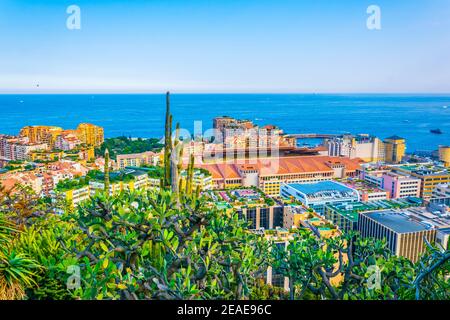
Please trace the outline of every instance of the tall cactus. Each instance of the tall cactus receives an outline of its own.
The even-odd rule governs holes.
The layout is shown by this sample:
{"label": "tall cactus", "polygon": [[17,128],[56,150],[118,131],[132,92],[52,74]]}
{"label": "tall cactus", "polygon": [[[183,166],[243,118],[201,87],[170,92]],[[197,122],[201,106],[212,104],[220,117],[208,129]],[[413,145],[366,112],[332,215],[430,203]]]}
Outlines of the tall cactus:
{"label": "tall cactus", "polygon": [[171,183],[171,165],[172,141],[171,137],[172,125],[172,116],[170,112],[170,92],[166,92],[166,107],[165,130],[165,135],[164,158],[164,175],[162,183],[162,188],[168,188]]}
{"label": "tall cactus", "polygon": [[179,136],[180,126],[177,122],[175,134],[174,149],[172,150],[171,165],[171,184],[172,190],[178,197],[179,189],[180,191],[179,185],[179,181],[180,173],[182,169],[182,154],[183,150],[182,145],[179,139]]}
{"label": "tall cactus", "polygon": [[191,196],[192,194],[193,181],[194,171],[194,155],[195,154],[191,153],[187,170],[186,187],[186,191],[187,195]]}
{"label": "tall cactus", "polygon": [[105,149],[104,157],[105,161],[104,168],[104,191],[106,195],[109,195],[110,177],[109,178],[110,170],[109,166],[110,158],[110,157],[108,149]]}

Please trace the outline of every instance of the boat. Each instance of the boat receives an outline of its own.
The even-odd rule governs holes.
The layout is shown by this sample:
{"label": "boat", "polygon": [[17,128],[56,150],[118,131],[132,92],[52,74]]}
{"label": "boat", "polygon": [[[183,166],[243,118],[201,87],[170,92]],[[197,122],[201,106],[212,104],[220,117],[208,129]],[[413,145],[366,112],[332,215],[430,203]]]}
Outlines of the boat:
{"label": "boat", "polygon": [[436,134],[442,134],[442,131],[439,129],[431,129],[430,132]]}

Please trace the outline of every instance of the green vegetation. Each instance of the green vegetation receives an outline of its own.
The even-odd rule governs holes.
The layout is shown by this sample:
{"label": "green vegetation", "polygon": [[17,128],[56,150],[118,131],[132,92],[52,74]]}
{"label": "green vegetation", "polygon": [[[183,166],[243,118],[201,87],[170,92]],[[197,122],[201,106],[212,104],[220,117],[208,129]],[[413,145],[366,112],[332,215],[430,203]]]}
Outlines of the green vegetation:
{"label": "green vegetation", "polygon": [[[401,300],[424,299],[450,299],[449,289],[450,285],[445,277],[450,267],[450,252],[442,252],[429,244],[427,253],[416,265],[406,259],[392,255],[386,246],[386,242],[367,238],[362,238],[353,232],[346,235],[328,239],[318,239],[307,229],[300,229],[288,246],[286,250],[276,246],[272,252],[273,266],[282,274],[290,279],[290,283],[294,283],[289,292],[290,299],[322,299],[345,300]],[[337,284],[332,284],[332,279],[339,275],[342,280]],[[430,274],[435,266],[443,267],[432,276]]]}
{"label": "green vegetation", "polygon": [[70,190],[79,189],[83,187],[88,185],[91,178],[90,176],[85,176],[87,177],[81,177],[74,179],[66,179],[58,182],[58,183],[55,189],[59,192],[62,192]]}
{"label": "green vegetation", "polygon": [[197,172],[198,172],[206,176],[212,176],[210,172],[206,169],[202,168],[195,168],[194,171]]}
{"label": "green vegetation", "polygon": [[24,161],[20,160],[14,160],[7,162],[11,165],[19,165],[24,163]]}
{"label": "green vegetation", "polygon": [[17,166],[8,165],[3,168],[4,169],[8,171],[18,170],[21,168]]}
{"label": "green vegetation", "polygon": [[159,166],[145,166],[144,169],[148,174],[149,177],[155,179],[159,179],[163,178],[164,174],[164,168]]}
{"label": "green vegetation", "polygon": [[[121,182],[119,181],[125,182],[129,182],[135,179],[135,177],[131,174],[129,174],[124,171],[117,171],[109,173],[109,182],[112,183]],[[86,175],[86,179],[90,180],[94,180],[102,182],[105,180],[105,174],[102,172],[98,170],[92,170]]]}
{"label": "green vegetation", "polygon": [[144,139],[140,138],[133,140],[127,137],[121,136],[123,137],[111,138],[107,138],[100,148],[96,148],[95,152],[96,156],[103,156],[107,148],[110,153],[110,157],[115,160],[117,155],[122,154],[129,154],[140,153],[148,151],[158,152],[162,149],[163,145],[159,143],[159,140],[155,138],[148,139]]}
{"label": "green vegetation", "polygon": [[[41,201],[28,190],[24,189],[14,195],[0,192],[0,299],[288,299],[449,299],[448,269],[450,265],[450,253],[440,251],[430,245],[428,253],[417,263],[391,255],[384,242],[359,238],[355,233],[331,239],[319,239],[303,228],[293,234],[294,238],[284,250],[261,237],[246,230],[246,224],[234,214],[228,215],[208,205],[209,200],[195,194],[178,196],[170,191],[123,193],[116,197],[97,195],[73,211],[55,215],[53,211],[57,204]],[[270,264],[295,284],[288,294],[264,284],[264,273]],[[371,265],[379,268],[382,280],[379,287],[368,287],[373,275]],[[339,273],[344,277],[340,284],[331,284],[333,278]],[[82,281],[78,282],[72,270],[79,270]]]}

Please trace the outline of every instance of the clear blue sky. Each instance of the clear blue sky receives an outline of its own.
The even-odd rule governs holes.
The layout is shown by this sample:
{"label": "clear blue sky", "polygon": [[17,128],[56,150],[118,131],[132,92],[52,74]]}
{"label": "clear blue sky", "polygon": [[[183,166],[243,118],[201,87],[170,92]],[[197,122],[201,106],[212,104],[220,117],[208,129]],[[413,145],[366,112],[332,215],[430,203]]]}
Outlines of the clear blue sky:
{"label": "clear blue sky", "polygon": [[[450,0],[347,0],[343,1],[321,0],[150,0],[146,1],[106,0],[0,0],[0,92],[160,92],[169,89],[175,92],[354,92],[450,93]],[[366,28],[367,8],[372,3],[382,8],[382,30],[372,32]],[[76,3],[81,9],[81,30],[71,31],[66,28],[66,7]]]}

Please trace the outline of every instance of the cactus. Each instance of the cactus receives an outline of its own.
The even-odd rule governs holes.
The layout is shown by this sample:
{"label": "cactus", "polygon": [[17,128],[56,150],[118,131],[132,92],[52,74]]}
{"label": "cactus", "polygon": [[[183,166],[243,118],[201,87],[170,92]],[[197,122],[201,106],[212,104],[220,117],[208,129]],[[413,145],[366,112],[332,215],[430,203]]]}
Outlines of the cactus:
{"label": "cactus", "polygon": [[104,157],[105,161],[104,168],[104,191],[106,195],[109,195],[109,188],[110,184],[109,173],[110,171],[109,166],[110,158],[108,149],[105,149]]}
{"label": "cactus", "polygon": [[191,153],[187,171],[186,186],[186,192],[189,196],[192,195],[193,178],[194,168],[194,155],[192,154]]}
{"label": "cactus", "polygon": [[172,150],[171,165],[170,164],[171,170],[171,185],[173,193],[175,193],[178,197],[179,189],[179,179],[180,173],[182,166],[182,158],[181,160],[183,150],[179,138],[179,134],[180,126],[177,122],[176,129],[174,146],[174,150]]}
{"label": "cactus", "polygon": [[170,92],[166,92],[166,110],[165,131],[165,135],[164,158],[164,175],[162,183],[162,188],[169,188],[171,181],[171,166],[170,162],[172,150],[171,132],[172,130],[172,116],[170,113]]}

